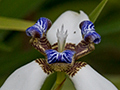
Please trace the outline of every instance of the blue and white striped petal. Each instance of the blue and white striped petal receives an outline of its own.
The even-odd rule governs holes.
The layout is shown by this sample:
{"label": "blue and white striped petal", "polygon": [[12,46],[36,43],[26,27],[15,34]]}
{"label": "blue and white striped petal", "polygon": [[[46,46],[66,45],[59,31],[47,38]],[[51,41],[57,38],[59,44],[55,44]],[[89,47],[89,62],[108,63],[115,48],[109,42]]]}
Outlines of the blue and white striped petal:
{"label": "blue and white striped petal", "polygon": [[32,62],[26,65],[21,67],[21,68],[18,69],[10,75],[3,85],[0,89],[1,90],[40,90],[43,84],[45,79],[46,79],[48,75],[44,72],[38,63],[34,61],[32,61]]}
{"label": "blue and white striped petal", "polygon": [[112,83],[102,76],[91,67],[92,66],[87,65],[86,66],[81,68],[73,77],[70,77],[70,78],[74,84],[74,85],[76,89],[77,90],[118,90]]}
{"label": "blue and white striped petal", "polygon": [[51,25],[51,21],[48,19],[44,17],[41,17],[34,25],[28,28],[27,27],[26,34],[29,36],[40,38],[44,35],[42,34],[45,34],[48,29],[49,29]]}
{"label": "blue and white striped petal", "polygon": [[101,40],[101,36],[96,32],[94,28],[94,24],[90,21],[84,21],[80,23],[80,27],[82,35],[84,36],[84,40],[88,42],[92,42],[96,44],[99,44]]}
{"label": "blue and white striped petal", "polygon": [[51,49],[50,50],[46,50],[45,52],[47,56],[48,63],[51,64],[57,62],[58,56],[59,54],[60,53],[55,50]]}
{"label": "blue and white striped petal", "polygon": [[48,18],[42,17],[37,21],[38,22],[34,25],[38,26],[39,26],[39,27],[42,31],[42,32],[46,33],[46,31],[50,28],[51,24],[51,22]]}
{"label": "blue and white striped petal", "polygon": [[44,51],[46,52],[47,58],[49,64],[61,62],[66,63],[71,63],[72,61],[73,56],[75,53],[75,52],[70,50],[66,50],[62,52],[58,52],[55,50],[49,49],[51,50],[48,50]]}
{"label": "blue and white striped petal", "polygon": [[68,63],[71,63],[72,61],[73,56],[75,53],[75,52],[70,50],[66,50],[62,52],[63,56],[62,54],[62,60]]}
{"label": "blue and white striped petal", "polygon": [[42,30],[41,29],[40,30],[38,26],[34,25],[32,26],[28,28],[27,28],[26,32],[27,36],[33,36],[31,37],[41,38],[43,34]]}

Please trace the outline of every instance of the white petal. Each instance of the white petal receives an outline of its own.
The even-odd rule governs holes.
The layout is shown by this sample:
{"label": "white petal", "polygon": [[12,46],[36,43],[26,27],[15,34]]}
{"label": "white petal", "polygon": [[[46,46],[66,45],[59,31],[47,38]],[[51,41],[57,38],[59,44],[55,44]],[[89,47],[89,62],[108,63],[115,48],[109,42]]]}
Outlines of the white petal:
{"label": "white petal", "polygon": [[67,33],[68,35],[66,41],[67,43],[71,43],[78,44],[82,39],[81,31],[79,27],[79,24],[84,20],[89,20],[88,16],[82,11],[80,11],[80,14],[73,11],[67,11],[63,13],[53,24],[47,33],[47,38],[51,44],[52,45],[56,43],[57,42],[57,38],[56,34],[58,29],[61,30],[62,25],[64,25],[64,30],[65,30],[69,31]]}
{"label": "white petal", "polygon": [[10,75],[3,85],[0,90],[40,90],[41,87],[44,82],[44,81],[47,76],[47,74],[45,74],[39,65],[39,64],[34,61],[18,69]]}
{"label": "white petal", "polygon": [[79,70],[75,75],[76,76],[70,77],[73,82],[75,86],[76,90],[118,90],[113,84],[98,73],[92,68],[88,65],[84,66],[86,67],[81,67],[83,68]]}

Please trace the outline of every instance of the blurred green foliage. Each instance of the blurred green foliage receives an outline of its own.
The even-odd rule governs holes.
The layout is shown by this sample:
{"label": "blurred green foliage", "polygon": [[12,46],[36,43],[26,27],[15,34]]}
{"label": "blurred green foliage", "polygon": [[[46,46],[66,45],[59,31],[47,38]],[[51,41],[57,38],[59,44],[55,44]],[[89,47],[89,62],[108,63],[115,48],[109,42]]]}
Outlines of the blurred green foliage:
{"label": "blurred green foliage", "polygon": [[[78,59],[88,63],[95,69],[104,76],[105,76],[111,81],[120,89],[120,46],[120,35],[119,37],[120,31],[120,0],[109,0],[102,12],[95,23],[96,28],[95,26],[97,32],[101,35],[102,39],[102,42],[98,45],[96,45],[96,50],[94,51],[90,54],[80,59]],[[73,10],[79,12],[79,10],[82,10],[89,15],[92,10],[102,1],[100,0],[0,0],[0,16],[18,19],[22,19],[32,21],[36,21],[40,17],[45,17],[49,18],[53,22],[55,21],[58,16],[62,13],[67,10]],[[1,86],[7,77],[16,69],[23,65],[24,65],[37,58],[44,57],[28,43],[30,38],[26,36],[25,32],[15,31],[9,31],[7,28],[6,30],[0,29],[0,86]],[[70,84],[72,84],[68,78],[65,83],[67,85],[72,86],[67,88],[64,84],[63,88],[65,90],[70,89],[68,90],[73,90],[74,87]],[[54,80],[52,80],[53,76],[51,76],[51,85],[52,87],[52,82],[54,82]],[[0,22],[0,23],[4,24],[1,21]],[[31,22],[29,23],[34,23],[32,22]],[[46,82],[48,82],[47,79]],[[45,87],[45,86],[46,85],[42,86]]]}

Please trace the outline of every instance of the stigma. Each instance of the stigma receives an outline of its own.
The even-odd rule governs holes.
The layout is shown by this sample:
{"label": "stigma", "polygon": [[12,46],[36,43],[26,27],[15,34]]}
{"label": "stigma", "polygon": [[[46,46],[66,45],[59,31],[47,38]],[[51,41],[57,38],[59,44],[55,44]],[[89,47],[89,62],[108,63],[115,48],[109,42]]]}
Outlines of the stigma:
{"label": "stigma", "polygon": [[58,29],[56,34],[58,42],[58,51],[61,52],[64,50],[65,45],[67,36],[68,36],[67,31],[68,30],[64,31],[64,25],[62,25],[60,32],[59,29]]}

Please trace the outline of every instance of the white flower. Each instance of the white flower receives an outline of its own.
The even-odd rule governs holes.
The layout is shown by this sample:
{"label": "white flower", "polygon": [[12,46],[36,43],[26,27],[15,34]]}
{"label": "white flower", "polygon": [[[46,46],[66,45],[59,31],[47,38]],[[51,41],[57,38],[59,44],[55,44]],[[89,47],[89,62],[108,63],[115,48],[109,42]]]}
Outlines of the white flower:
{"label": "white flower", "polygon": [[40,90],[41,87],[44,82],[44,81],[48,75],[47,74],[43,72],[42,68],[40,68],[39,64],[37,62],[34,61],[30,62],[30,63],[26,65],[21,67],[21,68],[18,69],[10,75],[3,85],[0,90]]}
{"label": "white flower", "polygon": [[76,90],[118,90],[113,84],[102,76],[91,67],[89,65],[85,65],[87,66],[81,68],[76,74],[75,76],[71,77],[70,77],[73,82],[75,86]]}
{"label": "white flower", "polygon": [[26,32],[28,36],[32,36],[31,43],[34,47],[44,55],[47,57],[44,59],[37,59],[34,61],[18,69],[10,75],[3,85],[0,90],[40,90],[41,87],[44,82],[44,81],[48,75],[55,72],[55,71],[59,72],[63,72],[70,77],[70,78],[73,82],[76,89],[77,90],[117,90],[117,88],[110,82],[98,73],[87,64],[87,63],[79,61],[76,60],[84,56],[94,50],[94,43],[97,44],[101,41],[101,38],[99,34],[95,32],[94,26],[92,22],[91,23],[87,15],[82,11],[80,11],[80,14],[72,11],[66,11],[56,20],[52,26],[51,27],[51,22],[49,19],[45,18],[40,18],[35,25],[32,26],[27,29]]}

